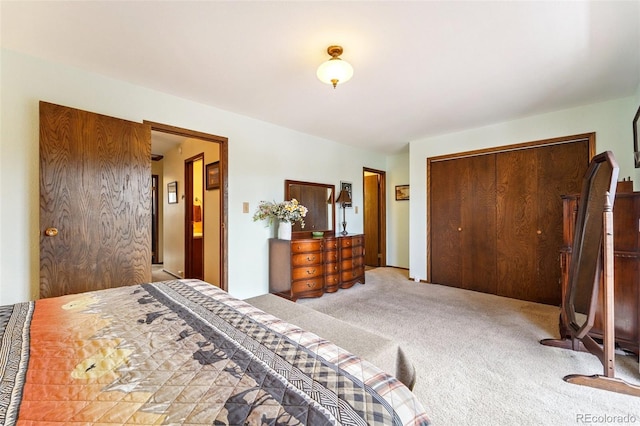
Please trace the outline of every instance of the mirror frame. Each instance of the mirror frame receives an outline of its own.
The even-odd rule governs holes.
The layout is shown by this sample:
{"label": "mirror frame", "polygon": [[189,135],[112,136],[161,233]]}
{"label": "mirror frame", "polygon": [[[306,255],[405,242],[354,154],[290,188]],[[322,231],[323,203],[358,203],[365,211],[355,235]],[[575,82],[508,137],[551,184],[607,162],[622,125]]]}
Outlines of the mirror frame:
{"label": "mirror frame", "polygon": [[[619,168],[617,163],[611,153],[607,151],[597,155],[592,159],[589,167],[583,179],[582,188],[578,206],[568,286],[563,303],[563,311],[567,329],[578,339],[582,339],[590,330],[593,326],[596,314],[598,302],[598,294],[602,269],[603,221],[603,215],[607,206],[612,206],[614,202]],[[582,324],[577,321],[574,301],[579,287],[589,289],[590,295],[586,321]],[[607,165],[610,169],[606,188],[593,188],[593,184],[598,173],[608,173],[609,171],[601,169]],[[594,260],[583,257],[583,252],[586,244],[598,244],[596,264],[591,264]],[[589,233],[585,233],[588,223],[595,221],[595,229]],[[580,272],[585,270],[584,262],[595,267],[585,275]]]}
{"label": "mirror frame", "polygon": [[[331,212],[331,223],[332,229],[319,229],[313,230],[326,233],[335,234],[335,220],[336,216],[335,201],[335,185],[311,182],[292,180],[285,180],[284,185],[284,200],[291,200],[290,189],[290,185],[297,185],[319,187],[323,187],[331,191],[330,199],[332,207]],[[292,237],[301,238],[312,237],[311,231],[304,230],[302,231],[292,231]],[[301,205],[305,205],[303,200],[298,199]]]}

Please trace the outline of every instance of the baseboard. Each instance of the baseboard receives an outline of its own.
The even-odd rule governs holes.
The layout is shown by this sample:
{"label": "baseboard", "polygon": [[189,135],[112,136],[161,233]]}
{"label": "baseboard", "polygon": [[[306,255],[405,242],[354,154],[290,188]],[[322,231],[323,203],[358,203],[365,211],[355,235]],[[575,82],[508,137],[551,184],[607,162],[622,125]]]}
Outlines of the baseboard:
{"label": "baseboard", "polygon": [[181,279],[184,278],[168,270],[164,269],[162,269],[162,271],[178,279]]}
{"label": "baseboard", "polygon": [[[387,265],[385,266],[380,266],[383,267],[392,268],[405,271],[409,272],[409,268],[396,266],[392,265]],[[411,281],[418,283],[418,282],[423,283],[428,283],[428,281],[420,279],[418,280],[417,281],[414,277],[408,276],[408,280]]]}

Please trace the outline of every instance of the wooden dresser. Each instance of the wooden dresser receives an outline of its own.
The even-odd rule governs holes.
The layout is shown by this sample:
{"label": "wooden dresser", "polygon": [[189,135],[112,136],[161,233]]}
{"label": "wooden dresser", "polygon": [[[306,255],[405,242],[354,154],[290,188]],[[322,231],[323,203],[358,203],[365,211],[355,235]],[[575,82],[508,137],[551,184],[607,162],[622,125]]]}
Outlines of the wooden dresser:
{"label": "wooden dresser", "polygon": [[289,240],[269,239],[269,284],[270,292],[294,301],[302,297],[318,297],[327,292],[334,292],[341,288],[348,288],[359,282],[365,284],[364,263],[364,234],[354,234],[352,235],[333,235],[321,238],[300,238]]}
{"label": "wooden dresser", "polygon": [[[614,305],[615,315],[615,333],[616,343],[621,347],[637,354],[640,350],[640,192],[617,192],[613,208],[614,224],[614,287],[615,301]],[[562,293],[563,301],[568,283],[568,277],[571,261],[573,239],[579,196],[563,196],[563,232],[564,246],[561,251]],[[588,334],[597,339],[603,338],[601,310],[603,303],[602,290],[599,294],[598,308],[593,328]],[[569,334],[564,329],[561,321],[561,336],[568,338]]]}

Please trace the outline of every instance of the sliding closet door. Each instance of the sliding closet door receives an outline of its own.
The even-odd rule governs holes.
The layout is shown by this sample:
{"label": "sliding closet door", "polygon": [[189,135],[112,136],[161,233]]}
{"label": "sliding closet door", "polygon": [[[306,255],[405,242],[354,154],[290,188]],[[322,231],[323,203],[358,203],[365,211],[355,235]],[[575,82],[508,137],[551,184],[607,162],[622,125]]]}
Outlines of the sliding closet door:
{"label": "sliding closet door", "polygon": [[432,162],[430,169],[430,189],[431,250],[433,254],[431,264],[431,282],[467,289],[491,293],[496,293],[496,199],[495,176],[496,158],[493,153],[479,156]]}
{"label": "sliding closet door", "polygon": [[562,246],[562,195],[579,193],[582,179],[594,150],[595,133],[502,147],[491,152],[479,151],[428,160],[429,180],[429,248],[430,282],[490,293],[523,300],[559,305],[561,298],[559,253]]}
{"label": "sliding closet door", "polygon": [[151,146],[149,126],[40,101],[40,298],[49,297],[147,282],[151,280]]}
{"label": "sliding closet door", "polygon": [[497,245],[498,295],[524,300],[556,305],[561,301],[559,254],[562,244],[562,195],[579,193],[581,181],[589,163],[589,145],[586,139],[580,141],[497,153],[496,173],[497,183]]}

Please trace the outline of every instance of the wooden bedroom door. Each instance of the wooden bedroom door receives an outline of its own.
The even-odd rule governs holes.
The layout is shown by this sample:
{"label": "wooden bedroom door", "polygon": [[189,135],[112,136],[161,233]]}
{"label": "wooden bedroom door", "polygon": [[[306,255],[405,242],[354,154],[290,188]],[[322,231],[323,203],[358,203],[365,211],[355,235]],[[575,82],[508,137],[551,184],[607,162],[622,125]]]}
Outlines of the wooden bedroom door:
{"label": "wooden bedroom door", "polygon": [[151,146],[150,126],[44,102],[40,103],[40,298],[49,297],[148,282],[151,278]]}
{"label": "wooden bedroom door", "polygon": [[430,201],[431,249],[434,254],[431,265],[431,282],[449,285],[461,288],[490,293],[496,293],[496,254],[495,235],[496,229],[495,154],[432,162],[430,170],[431,203]]}

